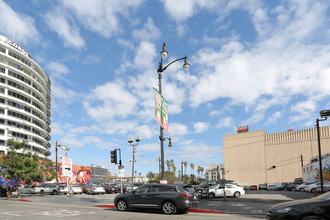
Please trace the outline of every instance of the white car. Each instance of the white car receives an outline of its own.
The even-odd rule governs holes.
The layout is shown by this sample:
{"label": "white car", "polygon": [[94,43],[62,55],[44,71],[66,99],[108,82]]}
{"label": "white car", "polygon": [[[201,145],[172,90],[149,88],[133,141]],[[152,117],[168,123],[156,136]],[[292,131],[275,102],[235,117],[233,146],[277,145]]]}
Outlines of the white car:
{"label": "white car", "polygon": [[295,187],[296,192],[297,191],[304,191],[306,184],[307,183],[303,183],[298,185]]}
{"label": "white car", "polygon": [[316,183],[306,184],[304,190],[304,191],[309,192],[314,192],[314,190],[316,190],[318,185],[320,185],[320,182],[314,182]]}
{"label": "white car", "polygon": [[209,199],[210,198],[218,197],[222,197],[224,196],[224,192],[225,190],[226,197],[233,197],[237,198],[245,194],[245,191],[243,187],[235,185],[230,184],[226,184],[226,186],[224,189],[222,185],[218,184],[215,185],[211,186],[207,189],[202,191],[202,197],[207,195]]}
{"label": "white car", "polygon": [[75,194],[82,194],[82,189],[81,185],[72,185],[72,189]]}
{"label": "white car", "polygon": [[[326,192],[330,190],[330,182],[328,181],[324,181],[323,184],[323,191]],[[319,192],[317,193],[321,192],[321,184],[319,184],[318,186],[317,184],[316,192]]]}
{"label": "white car", "polygon": [[105,194],[105,190],[104,186],[100,185],[92,184],[94,185],[90,185],[88,189],[87,194]]}

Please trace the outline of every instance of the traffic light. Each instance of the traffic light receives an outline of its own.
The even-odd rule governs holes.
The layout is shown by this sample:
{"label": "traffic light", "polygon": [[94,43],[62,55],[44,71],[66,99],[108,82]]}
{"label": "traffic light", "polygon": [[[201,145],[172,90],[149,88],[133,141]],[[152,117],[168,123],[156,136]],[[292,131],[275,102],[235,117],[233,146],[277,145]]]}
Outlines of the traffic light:
{"label": "traffic light", "polygon": [[118,151],[114,150],[112,151],[111,152],[111,163],[113,163],[117,164],[117,152]]}

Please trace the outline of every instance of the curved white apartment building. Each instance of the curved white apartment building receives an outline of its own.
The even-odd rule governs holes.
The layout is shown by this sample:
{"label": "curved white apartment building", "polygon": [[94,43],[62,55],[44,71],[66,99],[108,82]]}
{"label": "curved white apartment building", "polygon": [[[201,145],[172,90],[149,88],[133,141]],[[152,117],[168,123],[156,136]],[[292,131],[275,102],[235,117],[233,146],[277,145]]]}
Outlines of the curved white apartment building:
{"label": "curved white apartment building", "polygon": [[30,151],[37,154],[41,157],[49,156],[51,144],[48,142],[51,138],[49,134],[51,130],[50,128],[51,104],[51,81],[46,72],[36,63],[25,49],[13,41],[1,35],[0,36],[0,154],[7,154],[8,150],[7,144],[7,140],[12,138],[17,139],[25,139],[28,144],[26,152]]}

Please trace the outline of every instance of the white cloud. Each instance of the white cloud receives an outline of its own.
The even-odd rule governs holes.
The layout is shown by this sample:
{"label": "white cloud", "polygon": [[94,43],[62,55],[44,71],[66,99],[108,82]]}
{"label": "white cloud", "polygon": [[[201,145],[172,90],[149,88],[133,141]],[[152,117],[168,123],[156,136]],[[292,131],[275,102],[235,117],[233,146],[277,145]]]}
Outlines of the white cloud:
{"label": "white cloud", "polygon": [[181,22],[191,17],[198,12],[199,9],[214,9],[214,8],[218,3],[218,1],[214,0],[188,0],[190,1],[182,0],[161,0],[164,4],[165,9],[177,22]]}
{"label": "white cloud", "polygon": [[2,33],[6,34],[8,38],[12,39],[13,35],[13,28],[14,30],[14,41],[19,43],[21,44],[25,44],[37,42],[40,40],[40,35],[35,25],[34,19],[27,15],[18,13],[15,11],[7,4],[4,1],[0,0],[0,28]]}
{"label": "white cloud", "polygon": [[278,121],[277,120],[281,118],[283,114],[282,112],[278,111],[279,112],[275,112],[271,117],[270,116],[266,123],[268,125],[270,124],[274,124]]}
{"label": "white cloud", "polygon": [[294,105],[292,105],[290,109],[293,114],[297,113],[297,115],[295,115],[292,117],[291,118],[292,121],[296,121],[305,120],[313,117],[310,116],[315,112],[316,108],[316,104],[315,101],[307,100],[309,101],[299,102]]}
{"label": "white cloud", "polygon": [[58,8],[55,8],[55,10],[46,13],[44,17],[46,23],[51,30],[57,32],[58,36],[63,39],[65,47],[71,47],[79,49],[81,49],[85,46],[85,42],[82,38],[79,32],[79,28],[70,14],[62,9]]}
{"label": "white cloud", "polygon": [[180,136],[188,134],[188,129],[186,125],[177,123],[169,123],[169,131],[170,135],[175,136]]}
{"label": "white cloud", "polygon": [[131,12],[137,9],[143,2],[143,0],[125,1],[112,1],[110,2],[106,0],[95,0],[91,3],[90,1],[86,0],[80,0],[66,1],[62,0],[61,2],[63,6],[75,16],[77,21],[87,29],[97,33],[102,36],[107,38],[121,31],[120,23],[119,18],[121,16],[128,18]]}
{"label": "white cloud", "polygon": [[135,39],[137,40],[150,41],[155,40],[160,38],[161,34],[161,33],[158,27],[154,25],[153,19],[149,17],[147,21],[144,25],[144,29],[134,30],[132,34]]}
{"label": "white cloud", "polygon": [[62,76],[68,74],[69,71],[68,68],[64,65],[60,63],[54,62],[50,62],[47,67],[49,70],[49,74],[52,78],[56,79],[57,78],[62,78]]}
{"label": "white cloud", "polygon": [[84,106],[91,118],[97,121],[111,120],[117,116],[121,118],[125,118],[129,115],[133,115],[137,114],[136,107],[138,102],[137,98],[126,89],[124,83],[120,81],[116,82],[110,82],[103,85],[99,86],[92,90],[91,94],[86,98],[88,99],[84,102]]}
{"label": "white cloud", "polygon": [[202,133],[208,130],[208,129],[210,125],[209,123],[201,122],[195,122],[193,125],[195,132],[196,133]]}
{"label": "white cloud", "polygon": [[221,118],[223,119],[219,120],[216,126],[216,127],[221,129],[223,128],[227,128],[234,127],[233,119],[231,117],[227,117],[225,118]]}

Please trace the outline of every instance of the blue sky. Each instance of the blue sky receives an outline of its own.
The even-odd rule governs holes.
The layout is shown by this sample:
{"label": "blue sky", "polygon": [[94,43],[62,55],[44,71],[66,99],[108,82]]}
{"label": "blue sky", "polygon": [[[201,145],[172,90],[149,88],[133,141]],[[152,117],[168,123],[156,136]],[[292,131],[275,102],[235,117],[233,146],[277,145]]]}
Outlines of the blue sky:
{"label": "blue sky", "polygon": [[[130,1],[100,0],[41,1],[37,0],[0,0],[0,34],[7,36],[23,46],[49,75],[52,80],[52,137],[51,144],[55,147],[55,141],[70,147],[69,155],[77,165],[97,164],[109,168],[112,173],[116,173],[116,166],[110,163],[110,150],[121,148],[126,175],[131,173],[132,148],[127,142],[128,138],[143,137],[136,149],[136,170],[144,174],[149,171],[158,172],[158,163],[156,159],[160,155],[159,128],[154,116],[154,87],[158,88],[157,69],[163,42],[167,43],[168,57],[163,64],[187,55],[191,66],[187,73],[182,69],[183,62],[174,63],[163,74],[163,95],[169,103],[169,132],[164,135],[172,138],[173,146],[171,150],[165,145],[165,160],[174,159],[178,170],[182,160],[207,168],[208,163],[223,163],[222,136],[235,133],[237,126],[249,125],[250,131],[263,130],[268,133],[282,132],[291,129],[295,130],[313,127],[321,109],[330,109],[330,20],[329,1],[323,0],[310,1],[304,0],[275,1],[241,0],[134,0]],[[321,125],[329,125],[328,120]],[[65,154],[61,149],[59,155]]]}

